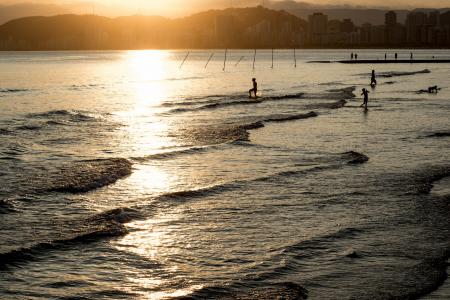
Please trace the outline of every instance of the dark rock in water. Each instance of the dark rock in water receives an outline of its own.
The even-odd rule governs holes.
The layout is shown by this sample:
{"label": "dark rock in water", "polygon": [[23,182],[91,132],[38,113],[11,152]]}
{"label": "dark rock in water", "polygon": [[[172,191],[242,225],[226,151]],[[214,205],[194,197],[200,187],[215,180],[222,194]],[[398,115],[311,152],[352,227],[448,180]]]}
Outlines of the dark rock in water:
{"label": "dark rock in water", "polygon": [[355,251],[351,251],[351,252],[345,255],[346,257],[351,258],[360,258],[361,256]]}
{"label": "dark rock in water", "polygon": [[235,297],[229,298],[225,299],[248,300],[271,300],[275,299],[282,300],[296,300],[307,299],[308,295],[308,291],[304,288],[297,284],[288,282],[289,283],[282,283],[275,285],[258,289],[256,289],[245,295],[239,295]]}
{"label": "dark rock in water", "polygon": [[361,164],[367,162],[369,159],[370,158],[365,155],[354,151],[351,151],[343,153],[343,158],[346,159],[348,164]]}
{"label": "dark rock in water", "polygon": [[132,163],[125,159],[119,158],[114,158],[110,159],[102,159],[77,162],[61,169],[59,174],[47,190],[50,191],[74,193],[81,193],[90,191],[94,189],[109,185],[126,176],[130,175],[132,171]]}

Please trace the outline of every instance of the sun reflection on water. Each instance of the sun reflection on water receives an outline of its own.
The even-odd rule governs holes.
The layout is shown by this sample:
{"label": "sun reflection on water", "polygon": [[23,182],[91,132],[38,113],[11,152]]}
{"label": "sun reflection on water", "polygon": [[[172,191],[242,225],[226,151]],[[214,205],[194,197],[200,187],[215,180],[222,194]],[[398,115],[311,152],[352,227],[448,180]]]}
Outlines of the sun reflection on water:
{"label": "sun reflection on water", "polygon": [[[149,262],[153,262],[164,269],[164,274],[175,274],[178,270],[178,265],[169,263],[168,256],[176,254],[181,250],[174,245],[178,243],[174,238],[176,226],[169,225],[175,223],[182,217],[182,211],[176,211],[169,214],[158,215],[153,218],[141,221],[135,221],[126,225],[130,228],[130,233],[117,242],[117,249],[121,251],[126,251],[138,255]],[[165,287],[176,284],[176,282],[171,282],[167,279],[154,277],[149,274],[134,274],[127,277],[130,282],[139,286],[138,293],[142,295],[142,299],[152,299],[152,300],[186,296],[204,287],[201,285],[193,285],[187,288],[184,281],[183,287],[168,289]],[[142,292],[142,290],[148,290],[148,292]]]}

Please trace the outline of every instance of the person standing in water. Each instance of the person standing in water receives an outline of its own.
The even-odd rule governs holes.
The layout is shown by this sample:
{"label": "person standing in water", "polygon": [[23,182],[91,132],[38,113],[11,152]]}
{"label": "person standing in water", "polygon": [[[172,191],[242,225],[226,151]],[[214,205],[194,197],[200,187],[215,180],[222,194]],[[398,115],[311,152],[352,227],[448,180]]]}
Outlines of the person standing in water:
{"label": "person standing in water", "polygon": [[368,97],[369,91],[364,88],[362,90],[362,94],[360,94],[364,96],[364,100],[360,107],[363,107],[364,105],[365,109],[367,109],[368,103]]}
{"label": "person standing in water", "polygon": [[373,87],[377,85],[376,77],[375,72],[375,70],[372,70],[371,77],[371,84],[369,84]]}
{"label": "person standing in water", "polygon": [[253,97],[252,96],[252,91],[254,94],[254,98],[257,98],[257,85],[256,78],[252,78],[253,86],[253,88],[249,90],[249,98]]}

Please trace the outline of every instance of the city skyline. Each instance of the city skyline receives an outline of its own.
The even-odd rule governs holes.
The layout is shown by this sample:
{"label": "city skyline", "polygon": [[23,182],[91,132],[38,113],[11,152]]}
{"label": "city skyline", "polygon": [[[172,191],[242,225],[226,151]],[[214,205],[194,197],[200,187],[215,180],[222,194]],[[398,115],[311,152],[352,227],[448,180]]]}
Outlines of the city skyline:
{"label": "city skyline", "polygon": [[[249,7],[259,5],[263,5],[269,8],[282,9],[296,9],[320,7],[327,8],[354,8],[399,9],[430,8],[447,8],[450,4],[445,0],[434,0],[425,2],[417,0],[393,0],[388,3],[378,0],[308,0],[304,1],[268,0],[215,0],[211,1],[203,0],[176,0],[154,1],[131,0],[126,2],[117,0],[93,0],[89,1],[79,0],[61,0],[57,1],[49,0],[4,0],[0,6],[6,7],[15,6],[15,14],[19,14],[21,10],[27,16],[26,10],[33,8],[38,11],[43,15],[54,15],[55,12],[62,13],[73,13],[80,14],[93,12],[97,14],[108,16],[131,15],[135,14],[152,15],[159,15],[167,17],[176,17],[185,16],[200,11],[211,9],[222,9],[232,7]],[[0,15],[8,13],[4,10]]]}
{"label": "city skyline", "polygon": [[420,11],[412,11],[406,14],[404,21],[399,21],[396,11],[385,11],[383,25],[367,23],[356,25],[351,18],[336,19],[318,11],[309,15],[306,20],[282,10],[274,10],[259,6],[255,7],[207,11],[184,18],[170,19],[159,17],[131,16],[114,19],[95,15],[63,15],[52,17],[32,17],[15,20],[0,26],[0,50],[65,50],[148,49],[175,49],[188,48],[195,49],[228,48],[248,49],[261,48],[345,48],[349,47],[362,48],[381,47],[450,48],[450,10],[424,12]]}

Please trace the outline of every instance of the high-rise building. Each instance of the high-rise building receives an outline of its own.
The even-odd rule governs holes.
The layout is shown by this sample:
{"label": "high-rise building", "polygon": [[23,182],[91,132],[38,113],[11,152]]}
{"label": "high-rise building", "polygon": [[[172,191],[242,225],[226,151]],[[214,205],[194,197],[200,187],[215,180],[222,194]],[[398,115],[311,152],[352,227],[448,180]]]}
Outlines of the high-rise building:
{"label": "high-rise building", "polygon": [[327,32],[328,20],[328,16],[323,14],[324,13],[313,13],[315,14],[309,16],[308,18],[309,24],[309,32],[310,42],[313,44],[321,44],[323,39]]}
{"label": "high-rise building", "polygon": [[351,19],[344,19],[342,23],[342,32],[349,33],[351,33],[355,31],[355,26]]}
{"label": "high-rise building", "polygon": [[414,45],[420,44],[422,40],[422,32],[423,27],[427,22],[427,16],[425,13],[421,12],[412,12],[407,15],[406,24],[406,38],[408,43]]}
{"label": "high-rise building", "polygon": [[385,25],[388,26],[393,26],[397,24],[397,15],[394,11],[390,11],[385,14]]}

